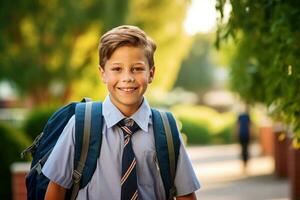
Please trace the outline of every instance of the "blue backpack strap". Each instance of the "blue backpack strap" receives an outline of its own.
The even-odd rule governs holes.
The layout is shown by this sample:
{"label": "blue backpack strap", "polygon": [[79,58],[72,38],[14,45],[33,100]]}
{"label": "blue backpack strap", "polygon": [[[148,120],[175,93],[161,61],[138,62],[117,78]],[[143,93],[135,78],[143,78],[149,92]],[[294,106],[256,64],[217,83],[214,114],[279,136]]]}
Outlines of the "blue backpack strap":
{"label": "blue backpack strap", "polygon": [[[169,154],[168,149],[167,138],[165,130],[161,116],[159,111],[151,108],[152,114],[153,126],[155,142],[156,152],[157,157],[160,170],[160,172],[164,187],[166,196],[166,199],[170,199],[174,195],[172,190],[174,187],[173,182],[170,171],[170,165]],[[174,118],[170,112],[166,112],[167,117],[170,127],[172,135],[174,148],[175,158],[175,169],[177,169],[177,162],[179,154],[180,144],[179,132],[177,128],[176,122]]]}
{"label": "blue backpack strap", "polygon": [[[102,127],[103,123],[102,114],[102,102],[92,102],[91,115],[91,123],[89,143],[88,152],[85,164],[83,170],[80,182],[80,188],[84,187],[88,184],[92,177],[97,165],[97,160],[100,155],[101,144],[102,140]],[[75,117],[75,144],[74,167],[75,170],[77,166],[81,155],[82,146],[83,142],[84,124],[85,114],[86,103],[80,103],[76,106]]]}

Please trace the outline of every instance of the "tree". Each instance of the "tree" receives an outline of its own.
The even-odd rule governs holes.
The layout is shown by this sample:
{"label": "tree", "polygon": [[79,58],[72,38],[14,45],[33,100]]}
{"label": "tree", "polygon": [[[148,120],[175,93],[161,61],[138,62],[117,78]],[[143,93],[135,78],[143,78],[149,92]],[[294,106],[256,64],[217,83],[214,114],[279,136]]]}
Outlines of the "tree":
{"label": "tree", "polygon": [[82,76],[83,71],[92,61],[92,52],[96,51],[100,32],[108,29],[115,25],[124,23],[128,1],[119,1],[115,0],[111,1],[96,0],[75,2],[70,0],[58,1],[36,1],[18,1],[13,3],[9,1],[2,1],[0,6],[1,17],[0,32],[1,36],[0,43],[0,79],[5,79],[14,83],[22,96],[28,95],[32,97],[33,102],[37,104],[53,100],[53,94],[57,93],[58,97],[66,99],[70,96],[72,83]]}
{"label": "tree", "polygon": [[212,42],[212,38],[210,35],[198,34],[196,36],[188,56],[184,59],[181,65],[178,78],[175,84],[176,87],[181,87],[187,90],[192,91],[200,95],[204,92],[210,87],[212,86],[213,82],[213,74],[215,66],[215,63],[212,62],[211,57],[212,52],[213,48]]}
{"label": "tree", "polygon": [[300,2],[295,0],[246,0],[242,1],[236,0],[230,0],[230,4],[232,8],[228,22],[222,22],[224,10],[225,0],[218,0],[216,6],[221,16],[218,27],[217,47],[228,38],[233,38],[237,45],[236,53],[232,60],[231,71],[231,81],[233,90],[237,91],[245,101],[252,103],[257,102],[261,102],[274,108],[274,114],[282,119],[287,123],[293,126],[295,134],[295,141],[300,141],[300,86],[300,62],[299,58],[300,46],[298,41],[300,40]]}

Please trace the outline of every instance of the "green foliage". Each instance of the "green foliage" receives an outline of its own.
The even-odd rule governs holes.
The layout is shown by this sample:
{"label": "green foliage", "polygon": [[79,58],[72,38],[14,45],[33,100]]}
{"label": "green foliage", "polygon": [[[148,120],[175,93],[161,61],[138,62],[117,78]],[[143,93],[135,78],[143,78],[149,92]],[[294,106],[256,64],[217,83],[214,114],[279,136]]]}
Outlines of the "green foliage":
{"label": "green foliage", "polygon": [[183,128],[182,131],[187,137],[187,143],[190,144],[207,144],[211,143],[212,138],[208,129],[205,125],[200,123],[196,120],[192,120],[188,118],[182,117],[178,117],[178,118],[181,122],[183,124]]}
{"label": "green foliage", "polygon": [[[231,80],[233,90],[237,91],[245,101],[252,103],[257,102],[261,102],[268,106],[273,106],[275,115],[294,127],[295,136],[299,135],[300,129],[300,94],[299,90],[300,76],[300,62],[299,57],[300,47],[299,43],[300,39],[300,2],[293,0],[278,0],[274,1],[266,0],[248,0],[244,1],[232,0],[230,2],[232,9],[228,22],[224,23],[221,18],[219,23],[218,32],[217,45],[229,38],[233,38],[237,44],[237,49],[232,61]],[[218,0],[217,9],[223,14],[225,0]]]}
{"label": "green foliage", "polygon": [[30,112],[30,113],[27,117],[24,123],[23,129],[27,136],[29,136],[32,140],[36,138],[43,130],[43,129],[51,115],[57,110],[57,107],[39,107]]}
{"label": "green foliage", "polygon": [[[120,1],[114,0],[110,1],[96,0],[75,2],[70,0],[64,1],[51,1],[46,2],[42,1],[15,2],[1,1],[0,46],[0,79],[5,79],[14,82],[20,93],[25,96],[29,95],[37,103],[51,101],[55,96],[58,99],[69,97],[72,83],[83,75],[83,70],[93,62],[93,53],[97,54],[97,48],[100,32],[109,29],[113,26],[124,23],[127,9],[128,0]],[[93,63],[95,70],[95,74],[97,64]]]}
{"label": "green foliage", "polygon": [[21,132],[11,127],[6,124],[0,123],[0,138],[1,136],[0,145],[1,146],[0,157],[1,162],[0,169],[0,195],[2,199],[11,199],[11,179],[10,166],[13,162],[20,161],[20,155],[21,151],[25,149],[30,144],[30,140]]}
{"label": "green foliage", "polygon": [[186,134],[187,138],[187,144],[199,144],[222,143],[220,144],[229,143],[232,141],[232,128],[235,121],[235,117],[233,113],[226,113],[220,114],[214,110],[210,108],[202,106],[178,105],[171,108],[172,111],[178,119],[182,124],[182,132]]}
{"label": "green foliage", "polygon": [[210,35],[197,34],[196,36],[191,49],[188,56],[183,60],[176,83],[175,82],[175,87],[181,87],[187,90],[195,92],[199,94],[207,90],[213,83],[213,71],[215,66],[212,62],[210,58],[212,50],[212,44]]}

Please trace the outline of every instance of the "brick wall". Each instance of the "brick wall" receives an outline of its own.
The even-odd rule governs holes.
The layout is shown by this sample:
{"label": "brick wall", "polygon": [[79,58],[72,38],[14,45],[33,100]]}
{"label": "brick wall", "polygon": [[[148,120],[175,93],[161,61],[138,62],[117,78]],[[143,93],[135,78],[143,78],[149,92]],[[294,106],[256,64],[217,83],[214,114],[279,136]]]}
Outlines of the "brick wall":
{"label": "brick wall", "polygon": [[262,126],[264,127],[260,127],[259,132],[259,139],[262,150],[262,154],[265,155],[273,155],[274,151],[274,139],[273,141],[274,136],[273,129],[271,126]]}
{"label": "brick wall", "polygon": [[300,149],[297,150],[291,147],[289,149],[289,178],[290,182],[291,198],[293,200],[300,200]]}
{"label": "brick wall", "polygon": [[12,199],[15,200],[26,200],[26,194],[25,177],[30,168],[30,163],[13,163],[11,167],[12,181]]}
{"label": "brick wall", "polygon": [[274,143],[274,154],[275,168],[275,172],[278,177],[287,177],[288,175],[288,153],[289,141],[286,135],[286,133],[280,132],[275,132]]}

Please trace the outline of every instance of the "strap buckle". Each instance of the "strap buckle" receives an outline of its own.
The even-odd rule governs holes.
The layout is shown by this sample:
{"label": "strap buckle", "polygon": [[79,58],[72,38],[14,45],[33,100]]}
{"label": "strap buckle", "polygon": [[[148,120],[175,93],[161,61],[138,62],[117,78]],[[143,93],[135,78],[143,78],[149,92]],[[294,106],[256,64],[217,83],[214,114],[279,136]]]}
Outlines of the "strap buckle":
{"label": "strap buckle", "polygon": [[169,199],[172,200],[173,200],[177,193],[176,187],[174,186],[172,186],[169,191],[169,196],[170,194]]}
{"label": "strap buckle", "polygon": [[25,157],[25,155],[29,154],[27,153],[31,153],[31,157],[32,156],[36,153],[35,152],[39,145],[40,140],[44,133],[43,132],[41,133],[36,137],[31,145],[21,152],[21,158],[24,159]]}
{"label": "strap buckle", "polygon": [[79,183],[79,182],[81,179],[82,174],[78,171],[76,170],[74,170],[72,176],[74,183],[77,183],[75,184]]}

